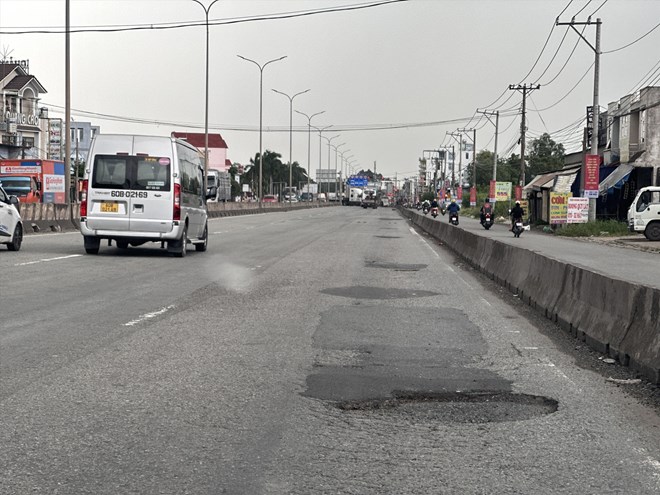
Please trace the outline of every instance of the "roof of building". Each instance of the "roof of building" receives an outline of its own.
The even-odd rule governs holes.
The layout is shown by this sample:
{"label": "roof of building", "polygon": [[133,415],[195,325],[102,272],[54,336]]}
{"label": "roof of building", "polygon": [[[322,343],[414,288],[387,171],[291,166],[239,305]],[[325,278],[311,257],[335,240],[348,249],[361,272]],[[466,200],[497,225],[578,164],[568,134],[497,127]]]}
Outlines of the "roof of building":
{"label": "roof of building", "polygon": [[21,69],[21,72],[24,76],[25,72],[19,64],[7,63],[0,63],[0,81],[4,80],[4,79],[18,68]]}
{"label": "roof of building", "polygon": [[[196,147],[201,149],[205,147],[205,133],[176,132],[172,132],[170,136],[177,138],[186,140],[187,142]],[[227,144],[220,134],[213,133],[215,134],[208,133],[208,148],[223,148],[228,149]]]}
{"label": "roof of building", "polygon": [[4,89],[9,90],[14,90],[19,91],[21,90],[33,82],[36,84],[39,93],[46,93],[47,92],[39,82],[34,76],[26,75],[20,75],[15,77],[5,85]]}

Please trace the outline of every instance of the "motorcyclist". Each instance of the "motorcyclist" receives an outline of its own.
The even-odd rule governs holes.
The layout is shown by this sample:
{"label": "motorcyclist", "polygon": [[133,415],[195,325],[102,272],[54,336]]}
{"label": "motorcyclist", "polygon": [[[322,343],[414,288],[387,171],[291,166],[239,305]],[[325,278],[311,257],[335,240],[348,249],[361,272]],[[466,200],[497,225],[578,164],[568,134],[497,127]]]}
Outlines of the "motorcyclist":
{"label": "motorcyclist", "polygon": [[424,209],[430,209],[430,203],[428,199],[427,199],[423,201],[422,208]]}
{"label": "motorcyclist", "polygon": [[491,213],[492,216],[492,206],[489,200],[489,198],[486,198],[485,201],[480,210],[480,219],[482,224],[484,223],[485,219],[486,213]]}
{"label": "motorcyclist", "polygon": [[452,199],[447,209],[450,214],[450,218],[452,214],[456,214],[457,219],[458,217],[458,212],[460,211],[460,207],[456,201],[455,199]]}
{"label": "motorcyclist", "polygon": [[434,198],[431,203],[431,208],[437,208],[439,207],[438,203],[437,198]]}
{"label": "motorcyclist", "polygon": [[512,230],[515,223],[518,220],[522,221],[524,214],[524,209],[522,208],[519,200],[516,200],[515,205],[511,210],[510,214],[511,218],[511,230]]}

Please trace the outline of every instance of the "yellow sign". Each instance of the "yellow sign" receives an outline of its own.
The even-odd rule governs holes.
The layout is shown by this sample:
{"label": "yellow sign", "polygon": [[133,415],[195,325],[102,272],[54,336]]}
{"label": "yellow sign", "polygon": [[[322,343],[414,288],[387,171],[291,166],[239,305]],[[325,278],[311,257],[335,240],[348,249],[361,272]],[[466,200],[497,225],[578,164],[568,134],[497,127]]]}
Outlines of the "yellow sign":
{"label": "yellow sign", "polygon": [[511,197],[512,182],[496,182],[495,186],[495,200],[497,201],[508,202]]}
{"label": "yellow sign", "polygon": [[560,193],[550,192],[550,203],[549,216],[551,224],[562,224],[567,223],[567,219],[569,198],[572,197],[572,193]]}

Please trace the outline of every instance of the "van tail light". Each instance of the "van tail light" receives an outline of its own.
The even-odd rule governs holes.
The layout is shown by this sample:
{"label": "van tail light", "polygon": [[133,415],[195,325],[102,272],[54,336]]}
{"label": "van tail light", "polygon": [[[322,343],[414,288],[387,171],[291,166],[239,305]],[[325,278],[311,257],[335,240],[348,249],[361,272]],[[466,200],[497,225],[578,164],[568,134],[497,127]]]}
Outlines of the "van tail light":
{"label": "van tail light", "polygon": [[81,200],[80,207],[80,217],[87,217],[87,211],[88,189],[88,180],[84,179],[82,182]]}
{"label": "van tail light", "polygon": [[173,209],[173,220],[180,220],[181,214],[181,188],[180,184],[176,183],[174,185]]}

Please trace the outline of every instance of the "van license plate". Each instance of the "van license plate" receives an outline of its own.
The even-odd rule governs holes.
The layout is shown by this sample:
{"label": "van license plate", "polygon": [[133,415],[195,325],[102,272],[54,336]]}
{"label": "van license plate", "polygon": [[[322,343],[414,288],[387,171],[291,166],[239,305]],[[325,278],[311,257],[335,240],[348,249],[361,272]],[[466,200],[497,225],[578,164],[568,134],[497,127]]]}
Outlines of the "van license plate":
{"label": "van license plate", "polygon": [[118,213],[119,209],[118,208],[118,203],[114,202],[103,202],[105,203],[101,203],[101,212]]}

